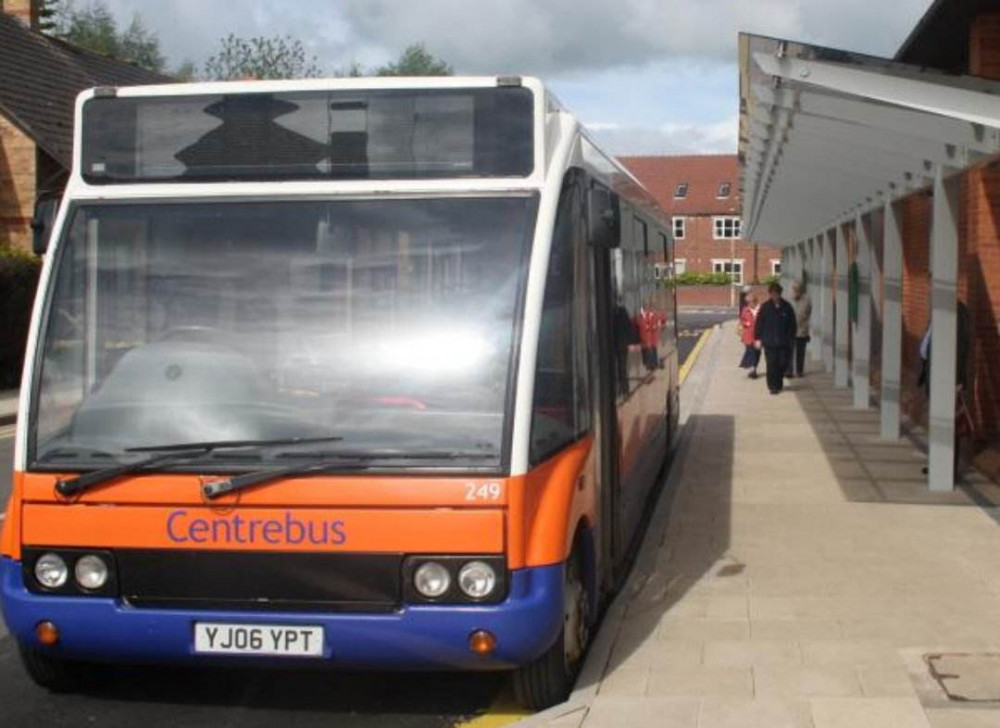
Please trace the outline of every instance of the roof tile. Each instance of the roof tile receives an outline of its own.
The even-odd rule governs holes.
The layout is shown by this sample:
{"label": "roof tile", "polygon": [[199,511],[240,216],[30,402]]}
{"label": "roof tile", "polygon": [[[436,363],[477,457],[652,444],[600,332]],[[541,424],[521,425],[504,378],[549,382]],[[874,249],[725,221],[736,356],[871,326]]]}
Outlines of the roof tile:
{"label": "roof tile", "polygon": [[75,98],[81,91],[96,86],[120,86],[169,82],[175,80],[131,64],[105,57],[26,28],[13,17],[0,13],[0,113],[29,135],[49,154],[67,168],[71,166]]}
{"label": "roof tile", "polygon": [[[737,155],[679,155],[675,156],[633,156],[619,157],[619,161],[640,181],[669,215],[740,215],[739,178],[739,166]],[[682,199],[673,197],[677,186],[681,182],[688,182],[688,194]],[[730,182],[730,196],[722,199],[716,197],[722,182]]]}

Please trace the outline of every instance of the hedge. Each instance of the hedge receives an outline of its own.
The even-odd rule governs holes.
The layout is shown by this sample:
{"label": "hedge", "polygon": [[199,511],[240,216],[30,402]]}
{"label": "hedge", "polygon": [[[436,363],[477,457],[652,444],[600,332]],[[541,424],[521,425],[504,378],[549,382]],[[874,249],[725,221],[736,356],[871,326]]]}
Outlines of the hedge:
{"label": "hedge", "polygon": [[686,271],[683,273],[677,274],[674,279],[674,284],[680,286],[703,285],[728,285],[732,283],[732,275],[725,273],[710,273],[702,272]]}
{"label": "hedge", "polygon": [[40,270],[40,260],[29,253],[5,247],[0,247],[0,299],[4,309],[0,317],[0,389],[14,388],[19,385],[32,306]]}

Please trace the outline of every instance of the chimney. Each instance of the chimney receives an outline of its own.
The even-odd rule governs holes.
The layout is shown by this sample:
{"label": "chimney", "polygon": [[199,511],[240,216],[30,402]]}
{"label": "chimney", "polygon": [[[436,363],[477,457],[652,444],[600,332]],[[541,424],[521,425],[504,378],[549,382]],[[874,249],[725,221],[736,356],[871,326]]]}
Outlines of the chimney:
{"label": "chimney", "polygon": [[39,30],[39,7],[42,0],[0,0],[0,8],[6,14],[17,18],[24,26],[35,30]]}

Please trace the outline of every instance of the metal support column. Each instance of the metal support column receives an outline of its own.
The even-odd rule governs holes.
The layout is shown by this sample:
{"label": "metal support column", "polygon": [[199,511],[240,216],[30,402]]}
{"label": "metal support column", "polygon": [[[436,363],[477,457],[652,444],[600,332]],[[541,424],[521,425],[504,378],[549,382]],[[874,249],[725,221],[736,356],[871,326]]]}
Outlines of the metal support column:
{"label": "metal support column", "polygon": [[821,249],[821,243],[819,237],[810,238],[808,243],[809,281],[807,292],[812,301],[812,315],[810,325],[811,336],[813,340],[808,349],[812,360],[817,362],[822,360],[823,340],[820,321],[821,321],[820,305],[822,297],[822,276],[820,259]]}
{"label": "metal support column", "polygon": [[957,176],[945,180],[945,170],[939,165],[935,172],[931,231],[931,269],[932,275],[931,308],[930,396],[928,417],[929,439],[928,486],[933,491],[950,491],[954,489],[956,363],[957,359],[957,293],[959,198],[959,185]]}
{"label": "metal support column", "polygon": [[871,337],[872,324],[871,305],[871,214],[857,214],[855,221],[855,237],[857,245],[858,285],[858,319],[853,346],[853,380],[854,408],[867,409],[870,403]]}
{"label": "metal support column", "polygon": [[823,292],[821,316],[823,335],[823,353],[824,367],[827,372],[832,372],[834,368],[834,318],[833,301],[834,297],[833,284],[834,278],[833,237],[836,233],[832,230],[823,233],[821,237],[823,252]]}
{"label": "metal support column", "polygon": [[882,267],[884,279],[883,288],[880,405],[880,434],[883,439],[897,440],[900,435],[901,410],[900,406],[901,384],[902,312],[902,263],[901,215],[898,207],[887,193],[883,217],[883,260]]}
{"label": "metal support column", "polygon": [[836,246],[835,260],[836,270],[836,298],[834,308],[835,333],[834,350],[834,387],[847,388],[849,381],[848,341],[849,335],[848,271],[849,267],[845,226],[839,223],[835,226]]}

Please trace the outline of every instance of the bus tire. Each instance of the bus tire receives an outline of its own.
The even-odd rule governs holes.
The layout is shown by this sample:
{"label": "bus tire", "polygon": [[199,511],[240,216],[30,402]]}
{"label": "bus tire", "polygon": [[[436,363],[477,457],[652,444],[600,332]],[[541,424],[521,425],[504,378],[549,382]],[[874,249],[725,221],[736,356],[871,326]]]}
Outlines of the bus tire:
{"label": "bus tire", "polygon": [[551,647],[540,657],[515,671],[512,682],[516,701],[525,709],[540,710],[559,704],[568,698],[580,669],[590,638],[591,619],[587,586],[584,579],[583,558],[578,541],[566,566],[564,581],[564,622],[559,635]]}
{"label": "bus tire", "polygon": [[19,648],[22,663],[31,680],[39,686],[56,693],[75,692],[83,683],[84,677],[87,671],[84,664],[57,659],[28,648]]}

